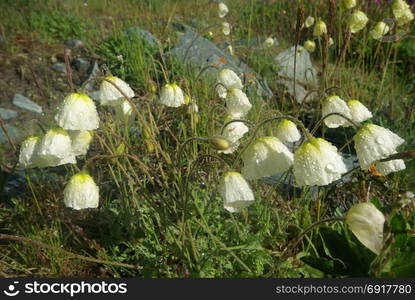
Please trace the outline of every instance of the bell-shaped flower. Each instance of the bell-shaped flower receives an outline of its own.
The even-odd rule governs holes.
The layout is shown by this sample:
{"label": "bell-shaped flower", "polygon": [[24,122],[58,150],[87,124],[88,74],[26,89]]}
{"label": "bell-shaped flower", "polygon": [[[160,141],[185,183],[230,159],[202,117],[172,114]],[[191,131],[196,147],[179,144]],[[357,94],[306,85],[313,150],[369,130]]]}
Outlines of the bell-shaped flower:
{"label": "bell-shaped flower", "polygon": [[342,158],[338,152],[336,147],[324,139],[318,138],[312,138],[301,145],[294,154],[293,170],[297,186],[323,186],[341,178],[341,175],[347,172],[347,169]]}
{"label": "bell-shaped flower", "polygon": [[160,95],[159,101],[160,103],[169,107],[178,107],[185,104],[183,91],[182,90],[177,84],[173,83],[174,84],[166,84],[162,89]]}
{"label": "bell-shaped flower", "polygon": [[134,92],[128,84],[124,81],[114,76],[107,76],[105,78],[115,84],[123,93],[121,93],[114,85],[107,81],[102,81],[97,97],[101,105],[108,105],[113,106],[118,105],[124,101],[125,99],[124,93],[129,99],[135,96]]}
{"label": "bell-shaped flower", "polygon": [[227,22],[223,22],[222,25],[222,33],[225,35],[229,35],[230,33],[230,24]]}
{"label": "bell-shaped flower", "polygon": [[369,20],[365,13],[359,10],[357,10],[349,16],[348,22],[348,26],[351,32],[352,33],[356,33],[362,30],[366,25]]}
{"label": "bell-shaped flower", "polygon": [[18,166],[20,170],[21,169],[32,168],[37,166],[35,162],[36,162],[37,151],[37,147],[39,144],[40,138],[36,136],[30,136],[23,141],[20,149]]}
{"label": "bell-shaped flower", "polygon": [[[226,138],[227,140],[231,142],[231,146],[227,149],[225,150],[219,151],[217,152],[228,154],[233,153],[239,146],[239,141],[249,130],[249,128],[243,123],[245,122],[232,122],[226,126],[223,132],[222,136]],[[227,116],[225,119],[225,123],[226,123],[232,120],[232,116]]]}
{"label": "bell-shaped flower", "polygon": [[233,88],[228,90],[226,98],[226,104],[228,113],[234,118],[240,118],[246,115],[252,107],[252,106],[248,98],[245,93],[241,90],[239,89]]}
{"label": "bell-shaped flower", "polygon": [[223,69],[219,72],[218,77],[216,90],[221,98],[226,98],[227,94],[227,90],[233,88],[240,89],[244,88],[241,80],[237,74],[232,70],[228,69]]}
{"label": "bell-shaped flower", "polygon": [[64,200],[65,206],[77,210],[89,208],[97,208],[99,204],[99,189],[91,176],[83,173],[79,173],[71,177],[63,192],[64,196]]}
{"label": "bell-shaped flower", "polygon": [[372,118],[372,113],[368,110],[366,106],[363,105],[360,101],[356,100],[350,100],[347,102],[347,106],[349,107],[351,115],[351,119],[356,123],[360,123]]}
{"label": "bell-shaped flower", "polygon": [[304,26],[307,28],[311,27],[314,23],[315,19],[311,16],[308,16],[305,20]]}
{"label": "bell-shaped flower", "polygon": [[404,140],[390,130],[374,124],[367,123],[362,126],[353,138],[356,152],[361,169],[366,170],[374,163],[379,160],[386,158],[396,152],[396,148],[402,144]]}
{"label": "bell-shaped flower", "polygon": [[273,46],[275,42],[273,38],[272,37],[268,37],[263,43],[263,47],[266,48],[271,48]]}
{"label": "bell-shaped flower", "polygon": [[[350,110],[348,106],[344,100],[337,96],[334,95],[327,98],[324,102],[322,106],[322,116],[324,117],[331,113],[337,113],[341,114],[346,117],[351,119],[352,118]],[[328,128],[336,128],[340,126],[350,126],[349,122],[341,116],[337,115],[332,115],[324,119],[324,122]]]}
{"label": "bell-shaped flower", "polygon": [[362,244],[376,254],[380,254],[383,244],[383,237],[385,217],[372,203],[360,203],[351,207],[347,213],[346,218],[346,222],[353,233]]}
{"label": "bell-shaped flower", "polygon": [[244,165],[242,172],[247,179],[257,179],[272,176],[287,171],[293,163],[293,155],[287,147],[278,138],[269,136],[259,138],[250,145],[243,154],[242,157]]}
{"label": "bell-shaped flower", "polygon": [[327,27],[324,21],[320,20],[319,21],[318,20],[314,26],[313,32],[313,36],[317,37],[321,37],[323,34],[327,34]]}
{"label": "bell-shaped flower", "polygon": [[72,144],[72,150],[75,156],[82,155],[86,155],[93,137],[93,133],[92,131],[84,130],[77,130],[75,131],[68,131],[68,133],[71,139]]}
{"label": "bell-shaped flower", "polygon": [[398,26],[402,26],[408,23],[414,19],[414,16],[411,10],[409,5],[403,0],[395,0],[392,6],[393,15],[397,21]]}
{"label": "bell-shaped flower", "polygon": [[277,138],[284,143],[290,142],[288,143],[296,142],[301,139],[301,135],[294,122],[285,119],[285,120],[280,121],[277,125],[276,129],[276,133],[275,133]]}
{"label": "bell-shaped flower", "polygon": [[250,205],[255,201],[254,195],[249,185],[242,175],[237,172],[231,171],[226,173],[222,176],[219,188],[219,192],[224,202],[224,208],[230,212],[239,212]]}
{"label": "bell-shaped flower", "polygon": [[357,3],[356,4],[356,0],[343,0],[343,4],[345,8],[350,9],[354,8],[355,7]]}
{"label": "bell-shaped flower", "polygon": [[304,44],[304,48],[309,52],[311,53],[315,51],[316,47],[316,43],[315,42],[311,40],[307,40]]}
{"label": "bell-shaped flower", "polygon": [[400,159],[395,159],[397,160],[393,160],[382,162],[380,162],[376,163],[376,169],[381,175],[385,176],[391,173],[400,171],[406,169],[406,164],[405,166],[404,160]]}
{"label": "bell-shaped flower", "polygon": [[99,128],[99,119],[95,104],[91,98],[85,94],[77,93],[72,93],[66,96],[59,108],[55,116],[55,120],[59,126],[65,129],[70,130],[93,130]]}
{"label": "bell-shaped flower", "polygon": [[389,32],[390,28],[387,24],[381,21],[381,22],[376,23],[376,24],[372,30],[370,31],[370,35],[373,39],[380,40]]}
{"label": "bell-shaped flower", "polygon": [[121,121],[127,122],[133,120],[135,115],[134,111],[132,106],[128,100],[124,100],[122,103],[114,107],[115,109],[116,118]]}
{"label": "bell-shaped flower", "polygon": [[76,163],[76,159],[74,154],[72,150],[71,140],[68,134],[64,129],[60,128],[54,128],[49,130],[48,130],[39,143],[39,147],[37,150],[37,156],[35,162],[37,166],[42,167],[51,167],[69,163]]}
{"label": "bell-shaped flower", "polygon": [[222,18],[226,16],[228,14],[229,10],[226,4],[222,2],[220,2],[218,6],[218,14],[220,18]]}

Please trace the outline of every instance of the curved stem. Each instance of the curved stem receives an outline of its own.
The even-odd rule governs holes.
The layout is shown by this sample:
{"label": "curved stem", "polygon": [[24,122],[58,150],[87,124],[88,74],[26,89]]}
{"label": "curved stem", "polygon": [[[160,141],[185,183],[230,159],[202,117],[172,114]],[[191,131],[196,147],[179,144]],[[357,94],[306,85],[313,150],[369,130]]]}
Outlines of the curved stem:
{"label": "curved stem", "polygon": [[251,126],[254,126],[254,123],[248,120],[238,119],[234,119],[224,124],[221,129],[221,135],[223,135],[223,133],[226,127],[232,123],[236,122],[240,122],[245,123]]}
{"label": "curved stem", "polygon": [[316,124],[311,133],[313,136],[323,121],[327,118],[331,116],[335,115],[339,116],[343,118],[352,124],[355,129],[357,130],[361,127],[354,122],[354,121],[340,113],[335,112],[331,113],[330,113],[321,118]]}
{"label": "curved stem", "polygon": [[185,145],[191,141],[196,140],[204,142],[207,142],[208,140],[208,138],[204,138],[195,136],[196,137],[190,137],[185,140],[180,146],[177,155],[177,163],[179,166],[181,159],[180,161],[181,155],[182,151],[183,153],[184,147]]}

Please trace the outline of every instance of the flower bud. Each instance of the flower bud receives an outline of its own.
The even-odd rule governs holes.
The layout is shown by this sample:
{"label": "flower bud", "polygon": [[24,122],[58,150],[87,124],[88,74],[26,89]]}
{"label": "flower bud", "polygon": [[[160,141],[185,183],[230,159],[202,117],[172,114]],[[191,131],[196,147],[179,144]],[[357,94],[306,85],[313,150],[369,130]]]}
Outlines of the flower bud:
{"label": "flower bud", "polygon": [[348,9],[354,8],[356,5],[356,0],[344,0],[343,3],[344,7]]}
{"label": "flower bud", "polygon": [[311,40],[307,40],[304,44],[305,49],[309,52],[311,53],[315,51],[316,47],[316,46],[315,42]]}
{"label": "flower bud", "polygon": [[219,150],[223,151],[228,149],[231,145],[231,142],[224,138],[220,136],[214,136],[209,138],[209,143],[215,150]]}

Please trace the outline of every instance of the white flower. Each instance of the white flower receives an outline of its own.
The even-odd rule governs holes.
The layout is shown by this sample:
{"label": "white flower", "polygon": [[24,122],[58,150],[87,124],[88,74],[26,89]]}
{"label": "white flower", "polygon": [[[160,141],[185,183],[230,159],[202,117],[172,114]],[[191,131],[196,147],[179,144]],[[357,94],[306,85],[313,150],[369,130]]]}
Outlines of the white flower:
{"label": "white flower", "polygon": [[221,180],[219,188],[219,192],[221,196],[224,201],[224,208],[230,212],[239,212],[250,205],[255,201],[254,195],[249,185],[242,175],[237,172],[232,171],[224,174]]}
{"label": "white flower", "polygon": [[228,7],[227,6],[227,5],[222,2],[220,2],[218,8],[218,14],[220,18],[222,18],[226,16],[229,11]]}
{"label": "white flower", "polygon": [[300,140],[301,136],[300,132],[298,130],[296,124],[289,120],[283,120],[278,123],[278,124],[276,128],[276,137],[284,143],[291,142],[296,142],[296,141]]}
{"label": "white flower", "polygon": [[37,152],[37,147],[40,140],[40,138],[36,136],[30,136],[23,141],[20,149],[19,160],[19,168],[22,169],[36,167],[36,164],[35,164]]}
{"label": "white flower", "polygon": [[348,20],[348,24],[349,28],[352,33],[356,33],[363,29],[366,25],[369,20],[365,13],[359,10],[358,10],[351,14]]}
{"label": "white flower", "polygon": [[72,150],[71,144],[71,140],[68,134],[64,129],[60,128],[53,128],[48,131],[39,142],[39,147],[37,151],[37,156],[35,162],[39,167],[43,167],[56,166],[68,163],[76,163],[75,155]]}
{"label": "white flower", "polygon": [[287,171],[293,163],[293,155],[289,150],[278,138],[270,136],[265,136],[258,139],[248,147],[242,156],[244,166],[242,172],[247,179],[257,179],[272,176]]}
{"label": "white flower", "polygon": [[[228,154],[233,153],[239,146],[239,141],[249,130],[249,128],[243,123],[245,122],[233,122],[228,125],[225,128],[222,135],[226,139],[231,142],[231,147],[227,149],[222,151],[218,151],[219,153],[223,153]],[[229,117],[225,118],[225,123],[226,123],[232,120],[232,116],[227,116]]]}
{"label": "white flower", "polygon": [[[106,81],[102,81],[97,97],[101,105],[117,105],[124,101],[125,99],[124,95],[115,87],[110,83]],[[124,94],[130,98],[134,97],[134,92],[128,84],[124,81],[114,76],[107,76],[105,78],[115,84]]]}
{"label": "white flower", "polygon": [[169,107],[178,107],[185,104],[183,91],[181,89],[177,84],[173,83],[174,84],[167,84],[162,88],[159,100],[160,103]]}
{"label": "white flower", "polygon": [[59,108],[55,116],[55,120],[59,126],[65,129],[70,130],[93,130],[99,128],[99,119],[97,111],[94,103],[92,99],[84,94],[76,93],[72,93],[66,96],[62,104]]}
{"label": "white flower", "polygon": [[327,34],[327,28],[326,23],[320,20],[314,26],[313,32],[313,36],[318,37],[322,36],[323,34]]}
{"label": "white flower", "polygon": [[90,175],[80,173],[72,176],[65,188],[63,192],[64,196],[64,202],[66,206],[77,210],[89,208],[97,208],[99,203],[99,189]]}
{"label": "white flower", "polygon": [[72,150],[75,156],[82,155],[86,155],[93,137],[93,133],[92,131],[84,130],[77,130],[75,131],[68,131],[72,144]]}
{"label": "white flower", "polygon": [[392,6],[392,10],[395,17],[399,26],[405,25],[407,23],[413,20],[414,16],[410,8],[410,7],[405,1],[401,0],[395,0]]}
{"label": "white flower", "polygon": [[330,37],[328,41],[328,46],[331,47],[334,43],[333,39]]}
{"label": "white flower", "polygon": [[351,116],[352,121],[359,123],[363,122],[371,118],[372,118],[372,113],[368,110],[366,106],[363,105],[360,101],[356,100],[348,100],[347,104],[350,110]]}
{"label": "white flower", "polygon": [[231,56],[232,55],[233,57],[234,53],[233,48],[230,44],[229,46],[228,44],[227,49]]}
{"label": "white flower", "polygon": [[359,130],[353,138],[357,155],[361,169],[366,170],[375,162],[396,153],[396,148],[402,144],[404,140],[388,129],[372,124],[364,124]]}
{"label": "white flower", "polygon": [[134,111],[132,106],[128,100],[124,100],[122,103],[114,107],[115,109],[116,117],[118,120],[125,121],[125,122],[133,119],[135,115]]}
{"label": "white flower", "polygon": [[390,28],[390,27],[383,22],[378,22],[370,32],[371,37],[377,40],[381,40],[385,34],[386,35],[389,32]]}
{"label": "white flower", "polygon": [[312,138],[299,147],[294,154],[294,159],[293,170],[297,186],[321,186],[329,184],[334,181],[340,179],[342,174],[348,171],[347,170],[342,158],[337,151],[337,148],[325,140],[320,138]]}
{"label": "white flower", "polygon": [[397,172],[405,169],[406,167],[404,161],[405,160],[399,159],[395,160],[392,160],[384,162],[380,162],[376,163],[376,169],[381,175],[385,176],[393,172]]}
{"label": "white flower", "polygon": [[267,38],[263,43],[263,45],[265,48],[269,48],[273,46],[274,44],[274,39],[271,37]]}
{"label": "white flower", "polygon": [[[322,107],[322,116],[324,117],[331,113],[339,113],[351,119],[351,113],[349,108],[345,101],[339,97],[334,95],[327,98]],[[324,122],[328,128],[336,128],[340,126],[350,126],[349,122],[344,118],[338,115],[332,115],[324,119]]]}
{"label": "white flower", "polygon": [[242,81],[234,71],[229,69],[223,69],[218,73],[218,78],[216,90],[221,98],[226,98],[228,89],[236,88],[237,89],[242,89],[243,87]]}
{"label": "white flower", "polygon": [[240,90],[241,89],[231,88],[233,89],[228,90],[226,98],[226,104],[228,113],[234,118],[240,118],[246,115],[251,108],[252,106],[248,98],[245,93]]}
{"label": "white flower", "polygon": [[229,35],[230,33],[230,24],[227,22],[223,22],[222,25],[222,31],[224,35]]}
{"label": "white flower", "polygon": [[304,48],[309,52],[311,53],[315,51],[316,46],[315,42],[311,40],[307,40],[304,44]]}
{"label": "white flower", "polygon": [[348,9],[354,8],[355,7],[357,3],[356,4],[356,0],[344,0],[343,2],[344,6]]}
{"label": "white flower", "polygon": [[346,222],[350,228],[350,229],[360,242],[366,247],[375,253],[379,254],[382,248],[383,244],[383,230],[385,219],[384,215],[371,203],[359,203],[350,208],[346,216]]}
{"label": "white flower", "polygon": [[305,27],[307,28],[311,27],[314,23],[315,19],[311,16],[308,16],[305,21]]}

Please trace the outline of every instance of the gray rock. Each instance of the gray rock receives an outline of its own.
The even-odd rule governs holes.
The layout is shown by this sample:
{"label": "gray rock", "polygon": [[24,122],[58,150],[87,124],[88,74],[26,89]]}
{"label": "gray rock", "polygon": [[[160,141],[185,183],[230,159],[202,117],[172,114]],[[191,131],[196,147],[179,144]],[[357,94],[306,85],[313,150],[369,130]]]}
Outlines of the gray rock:
{"label": "gray rock", "polygon": [[14,105],[26,110],[38,113],[42,113],[42,107],[32,101],[26,97],[20,94],[15,94],[12,101]]}
{"label": "gray rock", "polygon": [[[10,139],[14,141],[20,139],[20,133],[19,129],[11,125],[7,124],[4,125],[4,126]],[[3,143],[8,142],[8,139],[2,128],[0,128],[0,143]]]}
{"label": "gray rock", "polygon": [[76,40],[69,40],[65,41],[65,45],[68,47],[73,48],[82,48],[84,47],[84,43],[80,40],[74,39]]}
{"label": "gray rock", "polygon": [[52,69],[56,72],[61,73],[65,73],[67,72],[65,63],[60,62],[56,62],[58,63],[53,64]]}
{"label": "gray rock", "polygon": [[126,30],[126,35],[132,39],[136,39],[137,38],[142,40],[152,46],[156,46],[158,43],[158,39],[152,34],[148,31],[142,29],[136,26],[132,27]]}
{"label": "gray rock", "polygon": [[18,196],[25,192],[26,186],[26,180],[24,171],[17,171],[16,173],[12,174],[8,172],[0,170],[0,181],[4,182],[3,189],[4,190],[0,190],[0,198],[10,205],[9,200]]}
{"label": "gray rock", "polygon": [[83,73],[87,73],[91,65],[91,64],[88,60],[81,58],[76,58],[73,63],[76,70]]}
{"label": "gray rock", "polygon": [[[310,56],[307,50],[301,46],[297,46],[296,69],[296,81],[307,84],[317,85],[317,72],[313,66],[311,62]],[[284,78],[294,79],[294,58],[295,46],[285,50],[277,55],[274,60],[278,65],[279,68],[278,75]]]}
{"label": "gray rock", "polygon": [[173,25],[183,33],[182,37],[176,46],[172,49],[170,53],[175,54],[181,62],[189,64],[203,71],[203,76],[216,80],[217,74],[220,69],[227,68],[234,71],[243,79],[245,79],[245,84],[248,88],[248,94],[252,97],[256,96],[263,97],[271,97],[272,93],[265,81],[261,79],[259,75],[239,59],[232,56],[227,52],[223,51],[210,41],[202,37],[188,26],[175,23]]}
{"label": "gray rock", "polygon": [[[91,78],[98,77],[99,73],[100,73],[100,69],[98,64],[97,61],[94,61],[94,63],[90,72],[87,79],[86,79],[87,81],[91,79]],[[90,91],[94,90],[94,85],[95,87],[96,83],[95,81],[89,81],[85,86],[86,91]]]}
{"label": "gray rock", "polygon": [[[287,92],[296,99],[297,103],[302,103],[304,99],[307,101],[305,102],[308,102],[314,99],[318,94],[317,92],[314,92],[309,95],[307,96],[308,93],[309,93],[302,85],[297,82],[296,83],[294,87],[293,80],[285,79],[281,79],[276,82],[283,85],[287,88]],[[294,89],[295,88],[295,92],[294,94]],[[305,98],[307,95],[306,99]]]}
{"label": "gray rock", "polygon": [[0,118],[3,120],[8,120],[17,117],[18,113],[17,112],[13,110],[0,108]]}

